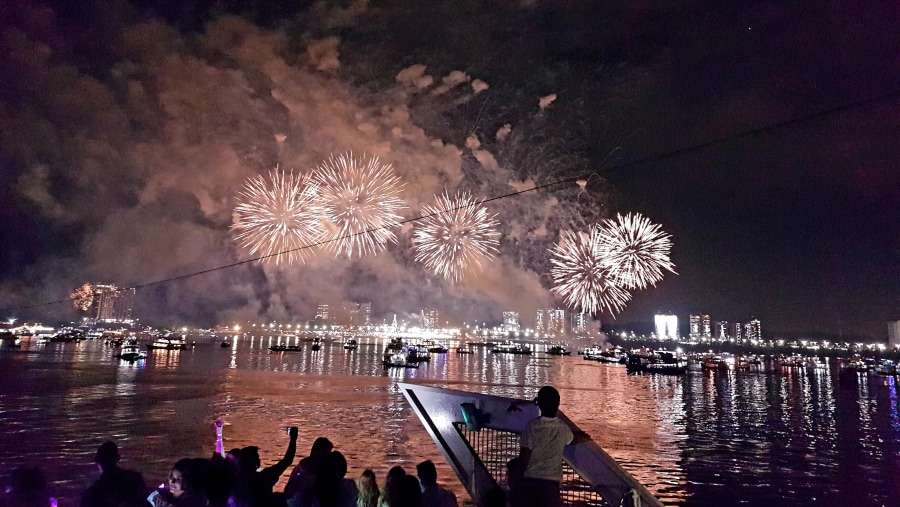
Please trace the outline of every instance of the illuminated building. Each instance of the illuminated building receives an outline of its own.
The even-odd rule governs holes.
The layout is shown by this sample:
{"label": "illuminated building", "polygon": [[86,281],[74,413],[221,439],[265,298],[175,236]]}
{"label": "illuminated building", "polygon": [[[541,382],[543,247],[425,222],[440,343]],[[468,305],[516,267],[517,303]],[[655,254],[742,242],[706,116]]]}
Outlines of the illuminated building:
{"label": "illuminated building", "polygon": [[91,309],[95,312],[93,317],[99,322],[130,322],[133,320],[132,315],[132,309],[134,297],[136,292],[134,288],[128,289],[119,289],[114,285],[105,285],[97,284],[93,286],[93,301]]}
{"label": "illuminated building", "polygon": [[742,324],[739,322],[735,322],[734,327],[734,331],[733,336],[736,341],[740,341],[742,338]]}
{"label": "illuminated building", "polygon": [[504,328],[505,332],[516,332],[520,331],[519,316],[518,312],[512,311],[503,311]]}
{"label": "illuminated building", "polygon": [[420,311],[423,319],[423,327],[427,329],[437,329],[439,326],[439,314],[438,310],[431,308],[424,308]]}
{"label": "illuminated building", "polygon": [[887,323],[888,327],[888,345],[896,347],[900,345],[900,320],[896,321],[891,321]]}
{"label": "illuminated building", "polygon": [[707,314],[691,314],[689,318],[690,328],[689,336],[692,340],[707,339],[711,338],[711,329],[710,316]]}
{"label": "illuminated building", "polygon": [[366,302],[359,305],[359,311],[360,325],[371,325],[372,321],[372,302]]}
{"label": "illuminated building", "polygon": [[761,322],[757,319],[753,319],[744,326],[745,330],[745,334],[744,338],[751,340],[762,340],[761,329]]}
{"label": "illuminated building", "polygon": [[729,327],[728,329],[729,323],[726,321],[722,321],[717,323],[717,330],[716,335],[717,339],[724,340],[728,338],[729,334]]}
{"label": "illuminated building", "polygon": [[318,304],[315,318],[316,320],[327,321],[329,320],[329,312],[330,308],[328,304]]}
{"label": "illuminated building", "polygon": [[548,320],[545,330],[547,334],[558,336],[565,335],[566,330],[565,319],[565,310],[557,308],[558,309],[551,309],[547,310]]}
{"label": "illuminated building", "polygon": [[587,329],[587,315],[584,313],[573,313],[572,316],[571,328],[573,332],[585,332]]}
{"label": "illuminated building", "polygon": [[536,313],[535,328],[536,332],[540,333],[544,332],[545,328],[545,321],[544,310],[539,309]]}
{"label": "illuminated building", "polygon": [[654,319],[655,321],[657,337],[660,339],[678,339],[678,320],[676,315],[657,314]]}
{"label": "illuminated building", "polygon": [[341,301],[341,314],[339,320],[341,324],[352,326],[358,326],[360,323],[360,306],[358,303],[350,301]]}

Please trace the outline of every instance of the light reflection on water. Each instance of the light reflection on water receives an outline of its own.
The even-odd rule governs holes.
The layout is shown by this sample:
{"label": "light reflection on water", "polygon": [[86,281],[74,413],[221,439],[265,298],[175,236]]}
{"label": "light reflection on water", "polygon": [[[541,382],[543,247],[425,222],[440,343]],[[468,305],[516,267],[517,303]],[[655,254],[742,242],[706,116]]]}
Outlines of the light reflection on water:
{"label": "light reflection on water", "polygon": [[[895,378],[862,375],[840,384],[834,370],[787,370],[769,374],[699,372],[683,377],[626,375],[623,367],[583,361],[580,357],[498,355],[477,347],[472,355],[434,355],[431,363],[416,369],[384,369],[380,364],[383,340],[362,340],[357,351],[345,351],[340,343],[326,342],[320,351],[312,351],[307,341],[270,335],[231,337],[229,347],[220,347],[217,340],[199,338],[196,348],[184,351],[152,351],[146,361],[128,363],[112,358],[113,351],[97,340],[74,344],[36,344],[24,339],[21,350],[0,350],[0,472],[5,476],[18,464],[31,463],[43,467],[62,506],[76,504],[79,493],[97,477],[91,461],[98,444],[109,438],[119,442],[126,466],[142,471],[151,485],[162,481],[173,463],[182,457],[211,455],[214,444],[213,419],[225,419],[225,448],[258,445],[265,464],[278,461],[287,446],[286,425],[300,427],[299,452],[303,456],[316,436],[328,436],[347,457],[354,477],[364,468],[372,468],[380,478],[396,463],[411,470],[417,462],[430,458],[438,464],[440,479],[464,498],[464,492],[396,387],[399,380],[530,399],[540,385],[553,384],[562,392],[563,410],[628,470],[670,505],[790,505],[887,504],[900,493],[895,478],[900,470],[900,429]],[[267,350],[274,344],[299,345],[302,351],[278,353]]]}

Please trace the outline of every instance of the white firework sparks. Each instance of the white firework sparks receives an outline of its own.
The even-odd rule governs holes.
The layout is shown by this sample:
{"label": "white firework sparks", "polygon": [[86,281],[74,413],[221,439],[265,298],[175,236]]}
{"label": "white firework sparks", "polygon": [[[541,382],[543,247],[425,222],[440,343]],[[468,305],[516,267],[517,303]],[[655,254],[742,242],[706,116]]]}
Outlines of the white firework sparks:
{"label": "white firework sparks", "polygon": [[368,158],[355,158],[349,153],[335,157],[331,157],[318,167],[314,180],[321,186],[320,197],[324,213],[323,225],[326,230],[327,248],[338,256],[345,254],[348,258],[356,255],[361,256],[382,251],[389,242],[396,242],[396,234],[389,229],[401,220],[399,213],[405,206],[399,195],[403,185],[390,164],[381,164],[376,157]]}
{"label": "white firework sparks", "polygon": [[436,197],[436,204],[423,206],[422,217],[417,223],[413,236],[413,241],[416,252],[416,260],[423,263],[431,271],[449,280],[458,281],[467,270],[482,267],[483,263],[493,258],[498,252],[499,238],[500,234],[496,229],[497,225],[496,214],[492,214],[468,193],[458,193],[454,198],[446,194]]}
{"label": "white firework sparks", "polygon": [[290,265],[295,261],[303,263],[312,255],[312,248],[322,237],[321,223],[322,209],[318,202],[318,186],[312,182],[309,175],[296,175],[276,170],[266,176],[260,175],[247,181],[238,196],[239,203],[235,209],[235,222],[231,229],[237,232],[236,239],[254,255],[261,255],[260,260],[274,261],[278,265],[284,258]]}
{"label": "white firework sparks", "polygon": [[550,271],[554,284],[551,290],[562,297],[568,305],[580,309],[583,313],[594,314],[606,309],[613,315],[620,312],[631,298],[630,292],[616,284],[610,276],[610,270],[601,257],[599,249],[601,238],[599,229],[593,226],[589,234],[563,231],[559,243],[550,249],[552,266]]}
{"label": "white firework sparks", "polygon": [[669,257],[672,245],[670,238],[660,227],[638,213],[623,215],[617,214],[616,220],[608,219],[598,226],[601,236],[599,248],[601,257],[618,285],[631,289],[643,289],[650,285],[655,286],[664,276],[663,269],[675,273],[674,266]]}

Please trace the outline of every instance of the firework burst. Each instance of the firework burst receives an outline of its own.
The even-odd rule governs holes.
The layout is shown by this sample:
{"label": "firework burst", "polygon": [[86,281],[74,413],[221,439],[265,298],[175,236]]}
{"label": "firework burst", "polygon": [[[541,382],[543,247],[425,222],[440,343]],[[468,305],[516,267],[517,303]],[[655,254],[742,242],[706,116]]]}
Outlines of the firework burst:
{"label": "firework burst", "polygon": [[663,269],[675,273],[674,264],[670,261],[669,256],[672,245],[670,238],[660,227],[638,213],[617,216],[615,220],[609,219],[598,225],[601,237],[599,246],[600,256],[618,285],[631,289],[645,289],[649,284],[653,286],[663,278]]}
{"label": "firework burst", "polygon": [[318,202],[318,187],[308,175],[297,175],[276,170],[269,173],[268,177],[260,175],[247,181],[238,196],[239,203],[235,209],[235,222],[231,229],[236,232],[236,240],[252,254],[261,256],[260,260],[273,261],[277,264],[283,259],[292,264],[295,260],[304,263],[311,255],[313,250],[309,246],[315,244],[322,237],[321,222],[322,208]]}
{"label": "firework burst", "polygon": [[350,153],[331,158],[320,164],[314,179],[321,188],[320,196],[324,214],[323,226],[326,231],[327,248],[338,256],[345,254],[349,257],[376,253],[384,249],[388,242],[396,242],[396,234],[389,229],[401,219],[399,213],[405,206],[399,196],[403,185],[390,164],[381,164],[377,158],[356,158]]}
{"label": "firework burst", "polygon": [[76,289],[74,293],[70,295],[70,299],[73,301],[73,305],[75,309],[83,311],[88,311],[93,303],[94,288],[92,284],[86,283],[77,289]]}
{"label": "firework burst", "polygon": [[413,235],[413,241],[416,252],[416,260],[423,263],[429,270],[452,281],[458,281],[468,269],[479,268],[497,254],[500,234],[496,229],[498,223],[495,215],[490,214],[487,209],[467,193],[459,193],[454,198],[446,194],[436,197],[436,204],[423,206],[422,217],[418,223]]}
{"label": "firework burst", "polygon": [[552,265],[550,271],[554,284],[552,291],[563,297],[567,304],[589,314],[594,314],[606,308],[612,315],[620,312],[631,298],[630,292],[616,284],[610,274],[609,268],[600,256],[601,231],[593,226],[589,234],[563,231],[559,243],[550,249]]}

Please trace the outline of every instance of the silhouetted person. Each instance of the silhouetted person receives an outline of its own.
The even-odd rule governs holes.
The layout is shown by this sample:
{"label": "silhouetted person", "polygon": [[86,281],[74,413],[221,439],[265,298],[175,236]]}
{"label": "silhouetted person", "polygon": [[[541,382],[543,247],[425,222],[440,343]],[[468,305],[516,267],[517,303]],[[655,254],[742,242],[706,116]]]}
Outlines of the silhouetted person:
{"label": "silhouetted person", "polygon": [[433,507],[424,503],[423,502],[421,487],[417,478],[410,475],[405,475],[393,481],[397,484],[397,494],[393,498],[392,503],[389,503],[387,507]]}
{"label": "silhouetted person", "polygon": [[357,481],[358,496],[357,507],[377,507],[380,492],[377,483],[376,476],[372,470],[366,469],[361,474]]}
{"label": "silhouetted person", "polygon": [[315,487],[315,496],[317,507],[356,507],[358,495],[358,490],[354,481],[345,478],[347,471],[347,462],[343,454],[338,451],[332,451],[325,459],[322,467],[316,478]]}
{"label": "silhouetted person", "polygon": [[209,462],[203,482],[208,503],[208,507],[229,507],[229,499],[234,489],[237,479],[238,471],[237,460],[222,457],[221,455],[214,455]]}
{"label": "silhouetted person", "polygon": [[429,507],[458,507],[458,503],[456,495],[452,492],[442,487],[437,484],[437,472],[434,463],[429,460],[420,463],[416,466],[417,474],[421,488],[423,504]]}
{"label": "silhouetted person", "polygon": [[331,441],[325,437],[318,437],[311,446],[309,456],[302,459],[294,469],[284,490],[284,494],[287,498],[290,507],[309,507],[312,503],[315,492],[316,477],[322,469],[328,456],[332,451],[334,447]]}
{"label": "silhouetted person", "polygon": [[407,475],[405,470],[400,465],[393,467],[388,471],[384,488],[379,499],[379,507],[392,506],[396,505],[398,501],[398,497],[400,490],[400,481]]}
{"label": "silhouetted person", "polygon": [[149,490],[143,477],[139,472],[123,469],[118,466],[120,458],[118,447],[110,440],[100,445],[94,460],[101,472],[100,478],[86,490],[82,497],[81,502],[81,507],[128,507],[135,506],[146,507]]}
{"label": "silhouetted person", "polygon": [[536,401],[541,413],[539,417],[529,422],[521,436],[520,453],[522,476],[519,490],[514,495],[519,507],[557,507],[561,506],[560,487],[563,472],[562,465],[564,447],[573,442],[574,436],[568,425],[556,417],[561,400],[557,390],[550,386],[544,386],[539,391]]}
{"label": "silhouetted person", "polygon": [[288,432],[290,441],[284,456],[278,463],[264,469],[258,470],[261,464],[257,446],[244,447],[240,450],[238,456],[239,473],[238,488],[236,488],[235,495],[240,502],[249,507],[267,507],[273,504],[273,489],[281,476],[291,464],[295,456],[298,431],[297,427],[291,427]]}
{"label": "silhouetted person", "polygon": [[50,499],[46,490],[46,482],[39,468],[26,466],[14,469],[8,483],[0,493],[0,507],[55,507],[55,499]]}

